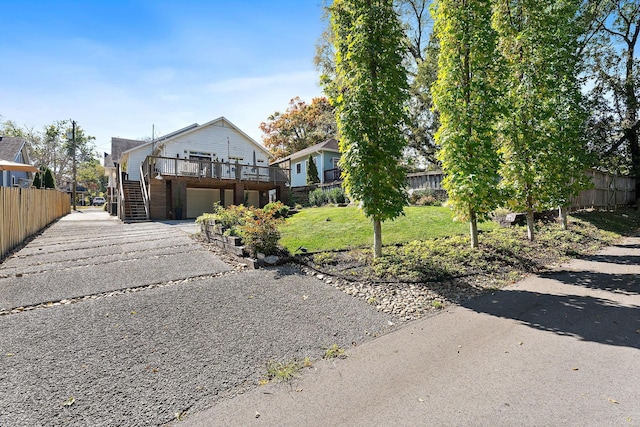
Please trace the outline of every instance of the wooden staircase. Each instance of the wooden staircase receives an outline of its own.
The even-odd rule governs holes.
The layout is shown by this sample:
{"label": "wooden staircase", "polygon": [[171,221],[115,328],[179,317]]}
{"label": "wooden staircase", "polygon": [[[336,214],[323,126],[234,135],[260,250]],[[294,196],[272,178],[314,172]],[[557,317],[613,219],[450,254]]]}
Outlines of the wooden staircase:
{"label": "wooden staircase", "polygon": [[128,223],[135,222],[144,222],[149,221],[145,208],[145,205],[139,181],[123,180],[124,202],[124,216],[123,221]]}

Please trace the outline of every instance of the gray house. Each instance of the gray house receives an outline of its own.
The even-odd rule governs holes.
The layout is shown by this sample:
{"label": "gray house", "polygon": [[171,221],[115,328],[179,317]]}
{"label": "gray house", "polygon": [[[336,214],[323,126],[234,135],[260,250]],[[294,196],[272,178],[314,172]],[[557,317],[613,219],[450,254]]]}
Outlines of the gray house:
{"label": "gray house", "polygon": [[[0,136],[0,161],[7,162],[15,164],[11,166],[0,167],[0,187],[21,187],[26,188],[30,187],[33,180],[33,172],[18,169],[32,169],[25,138],[15,137]],[[20,163],[29,167],[19,167]]]}

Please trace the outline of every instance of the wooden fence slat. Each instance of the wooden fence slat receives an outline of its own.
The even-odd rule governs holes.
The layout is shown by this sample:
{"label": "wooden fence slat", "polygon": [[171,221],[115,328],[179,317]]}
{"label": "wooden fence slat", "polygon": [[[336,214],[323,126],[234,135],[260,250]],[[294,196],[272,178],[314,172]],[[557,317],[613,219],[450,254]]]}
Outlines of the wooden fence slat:
{"label": "wooden fence slat", "polygon": [[69,213],[71,209],[68,194],[55,190],[48,190],[31,188],[27,189],[8,187],[0,187],[0,261],[11,250],[55,220]]}

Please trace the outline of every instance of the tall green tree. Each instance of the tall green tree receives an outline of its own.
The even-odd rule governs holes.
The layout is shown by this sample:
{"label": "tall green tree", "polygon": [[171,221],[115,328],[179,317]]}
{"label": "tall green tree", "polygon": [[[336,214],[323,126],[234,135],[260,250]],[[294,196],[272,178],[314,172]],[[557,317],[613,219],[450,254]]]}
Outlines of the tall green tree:
{"label": "tall green tree", "polygon": [[539,0],[496,0],[492,23],[498,34],[498,48],[505,62],[506,77],[502,80],[505,87],[504,106],[507,113],[499,123],[499,138],[503,160],[501,184],[510,196],[510,204],[513,209],[527,212],[527,235],[530,240],[534,240],[534,212],[564,205],[584,182],[584,170],[587,164],[584,154],[586,150],[583,135],[585,114],[582,108],[581,90],[577,77],[579,70],[578,41],[582,34],[577,18],[581,0],[550,2]]}
{"label": "tall green tree", "polygon": [[440,127],[435,138],[440,148],[438,156],[444,172],[443,186],[447,191],[450,203],[456,213],[456,219],[468,221],[470,225],[471,247],[478,248],[478,235],[477,222],[484,220],[500,201],[497,185],[499,178],[499,158],[496,145],[495,124],[500,110],[497,100],[501,97],[497,83],[501,63],[495,45],[496,35],[491,26],[492,9],[490,0],[435,0],[434,5],[435,31],[440,43],[438,78],[432,89],[435,105],[440,113]]}
{"label": "tall green tree", "polygon": [[403,64],[404,52],[404,36],[398,16],[390,0],[335,0],[330,9],[335,51],[336,78],[333,82],[339,86],[330,87],[331,101],[336,107],[336,115],[340,137],[340,150],[342,154],[340,165],[343,172],[345,190],[353,199],[358,200],[364,212],[373,221],[374,235],[374,257],[381,257],[382,237],[381,222],[403,215],[403,208],[407,202],[405,170],[399,165],[406,143],[403,134],[403,125],[406,120],[404,106],[408,97],[407,72]]}
{"label": "tall green tree", "polygon": [[[404,65],[408,73],[409,96],[405,105],[407,117],[406,123],[403,129],[407,143],[404,162],[410,167],[414,168],[437,163],[434,135],[438,127],[438,111],[433,109],[430,88],[437,76],[438,43],[431,31],[432,23],[429,11],[430,0],[394,0],[393,5],[400,20],[404,34],[403,53]],[[328,97],[338,96],[329,92],[329,87],[340,87],[340,83],[334,82],[337,78],[335,60],[334,34],[328,21],[328,26],[317,41],[314,61],[318,70],[322,73],[321,81]],[[329,21],[329,10],[327,6],[325,18]]]}

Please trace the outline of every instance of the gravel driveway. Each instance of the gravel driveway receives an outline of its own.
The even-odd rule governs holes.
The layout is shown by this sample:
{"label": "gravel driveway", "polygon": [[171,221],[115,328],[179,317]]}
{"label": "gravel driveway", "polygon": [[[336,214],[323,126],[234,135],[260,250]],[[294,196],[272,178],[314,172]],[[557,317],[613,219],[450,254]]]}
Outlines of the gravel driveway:
{"label": "gravel driveway", "polygon": [[157,223],[123,225],[97,210],[93,213],[75,213],[58,222],[0,266],[0,298],[3,310],[0,319],[0,426],[122,426],[161,425],[176,419],[176,414],[194,414],[218,400],[257,386],[269,361],[286,361],[321,358],[325,348],[335,343],[342,347],[354,346],[390,329],[391,317],[292,267],[240,272],[225,264],[175,226]]}

